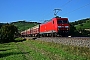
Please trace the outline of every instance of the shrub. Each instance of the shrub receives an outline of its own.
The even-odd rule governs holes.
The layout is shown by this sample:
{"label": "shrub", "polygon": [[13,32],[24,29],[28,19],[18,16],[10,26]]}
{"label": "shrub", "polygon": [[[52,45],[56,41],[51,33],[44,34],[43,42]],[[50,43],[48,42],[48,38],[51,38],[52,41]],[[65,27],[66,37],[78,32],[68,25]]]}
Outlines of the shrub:
{"label": "shrub", "polygon": [[5,24],[7,25],[3,25],[0,30],[0,40],[1,44],[3,42],[9,42],[14,41],[14,36],[18,31],[18,30],[15,26],[10,24]]}

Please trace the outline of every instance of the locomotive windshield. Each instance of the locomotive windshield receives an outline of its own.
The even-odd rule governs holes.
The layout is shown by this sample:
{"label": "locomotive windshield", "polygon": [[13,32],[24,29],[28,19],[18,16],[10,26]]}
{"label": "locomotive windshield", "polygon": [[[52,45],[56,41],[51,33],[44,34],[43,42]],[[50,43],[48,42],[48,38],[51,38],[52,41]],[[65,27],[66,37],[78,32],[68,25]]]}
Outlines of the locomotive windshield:
{"label": "locomotive windshield", "polygon": [[68,23],[68,20],[58,20],[57,23],[59,24],[64,23]]}

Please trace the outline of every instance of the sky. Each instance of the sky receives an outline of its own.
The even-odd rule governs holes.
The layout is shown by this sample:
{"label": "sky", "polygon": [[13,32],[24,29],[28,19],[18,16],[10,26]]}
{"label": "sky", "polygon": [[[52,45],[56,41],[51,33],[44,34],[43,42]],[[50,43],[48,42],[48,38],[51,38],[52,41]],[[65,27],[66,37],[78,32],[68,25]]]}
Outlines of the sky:
{"label": "sky", "polygon": [[53,18],[54,16],[55,18],[54,13],[54,9],[60,9],[63,11],[59,11],[57,15],[62,17],[63,18],[68,18],[70,22],[73,22],[81,19],[90,18],[90,0],[0,0],[0,22],[7,23],[13,22],[22,21],[24,20],[29,22],[32,21],[39,22],[43,22],[45,20],[49,20]]}

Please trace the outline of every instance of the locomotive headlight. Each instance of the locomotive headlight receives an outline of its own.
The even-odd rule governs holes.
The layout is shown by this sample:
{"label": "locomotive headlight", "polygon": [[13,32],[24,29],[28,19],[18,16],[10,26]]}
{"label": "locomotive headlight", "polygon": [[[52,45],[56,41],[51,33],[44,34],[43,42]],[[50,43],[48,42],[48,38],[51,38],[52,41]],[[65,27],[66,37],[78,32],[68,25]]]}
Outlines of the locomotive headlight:
{"label": "locomotive headlight", "polygon": [[63,26],[58,26],[58,28],[61,28]]}
{"label": "locomotive headlight", "polygon": [[69,28],[69,26],[65,26],[65,28]]}

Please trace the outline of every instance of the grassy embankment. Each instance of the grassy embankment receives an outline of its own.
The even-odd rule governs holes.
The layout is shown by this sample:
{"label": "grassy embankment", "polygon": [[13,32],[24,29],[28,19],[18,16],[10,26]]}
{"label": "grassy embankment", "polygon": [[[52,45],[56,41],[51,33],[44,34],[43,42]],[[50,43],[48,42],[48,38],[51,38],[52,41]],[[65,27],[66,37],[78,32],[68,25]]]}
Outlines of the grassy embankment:
{"label": "grassy embankment", "polygon": [[68,46],[55,43],[51,42],[53,43],[49,42],[45,42],[36,40],[25,40],[27,41],[17,42],[12,42],[8,43],[0,44],[0,60],[6,60],[4,59],[9,60],[90,60],[90,49],[89,48],[81,47]]}

